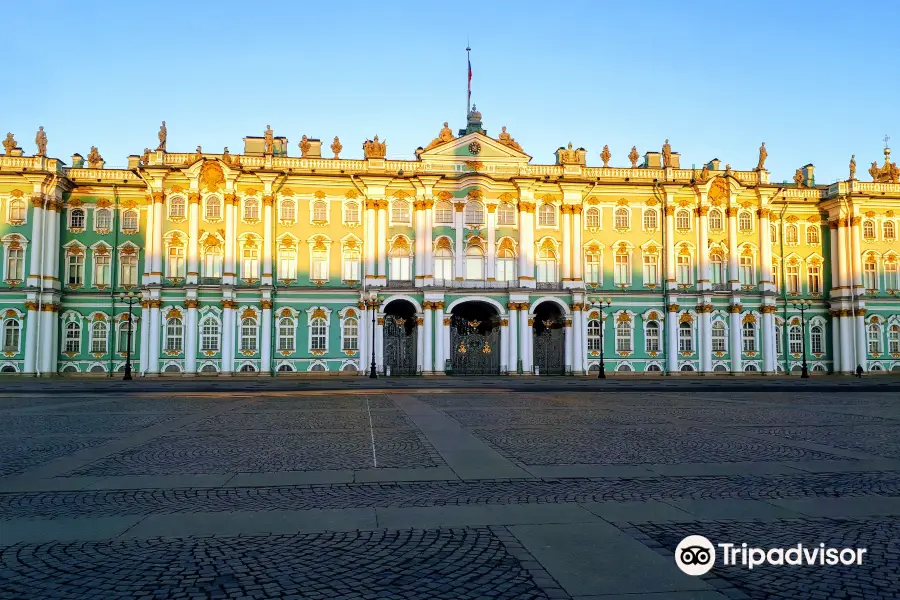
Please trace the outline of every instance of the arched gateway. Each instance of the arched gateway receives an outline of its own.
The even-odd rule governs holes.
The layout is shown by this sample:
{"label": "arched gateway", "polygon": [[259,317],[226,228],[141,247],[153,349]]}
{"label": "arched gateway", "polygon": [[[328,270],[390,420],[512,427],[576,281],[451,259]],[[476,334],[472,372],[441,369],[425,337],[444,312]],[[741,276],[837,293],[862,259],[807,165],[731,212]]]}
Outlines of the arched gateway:
{"label": "arched gateway", "polygon": [[450,331],[452,372],[459,375],[496,375],[501,373],[500,317],[495,307],[485,302],[473,301],[455,305],[451,318]]}
{"label": "arched gateway", "polygon": [[393,375],[417,375],[417,336],[418,332],[415,306],[407,300],[397,299],[389,302],[384,309],[383,340],[383,363],[386,371]]}
{"label": "arched gateway", "polygon": [[566,370],[565,358],[565,328],[566,320],[559,305],[554,302],[544,301],[537,305],[534,310],[533,331],[533,363],[540,375],[564,375]]}

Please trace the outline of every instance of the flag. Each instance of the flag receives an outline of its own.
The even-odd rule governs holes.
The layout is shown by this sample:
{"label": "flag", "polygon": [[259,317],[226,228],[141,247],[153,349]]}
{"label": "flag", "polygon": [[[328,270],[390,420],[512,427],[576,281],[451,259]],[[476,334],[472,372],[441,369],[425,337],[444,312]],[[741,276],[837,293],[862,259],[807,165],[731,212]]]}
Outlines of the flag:
{"label": "flag", "polygon": [[471,99],[471,88],[472,74],[472,70],[470,58],[467,58],[468,64],[468,96],[469,102]]}

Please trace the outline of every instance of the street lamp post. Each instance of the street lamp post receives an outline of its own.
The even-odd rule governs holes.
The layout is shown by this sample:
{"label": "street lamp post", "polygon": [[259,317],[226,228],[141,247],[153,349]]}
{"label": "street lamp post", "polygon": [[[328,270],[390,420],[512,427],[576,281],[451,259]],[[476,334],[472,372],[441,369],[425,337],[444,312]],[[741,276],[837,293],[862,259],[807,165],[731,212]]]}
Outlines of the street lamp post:
{"label": "street lamp post", "polygon": [[604,343],[603,339],[604,335],[604,326],[603,311],[605,307],[609,307],[612,301],[610,297],[603,298],[601,297],[594,300],[599,305],[600,313],[600,337],[599,341],[600,345],[600,359],[598,379],[606,379],[604,359]]}
{"label": "street lamp post", "polygon": [[805,323],[805,311],[809,309],[812,303],[810,300],[802,299],[796,301],[791,301],[794,308],[800,311],[801,319],[802,356],[801,374],[801,378],[809,378],[808,366],[806,358],[807,354]]}
{"label": "street lamp post", "polygon": [[377,298],[377,294],[375,291],[371,291],[369,297],[369,306],[372,313],[372,330],[371,337],[372,341],[371,348],[371,358],[370,373],[369,377],[373,379],[377,379],[377,370],[375,354],[376,320]]}
{"label": "street lamp post", "polygon": [[131,351],[132,346],[133,324],[133,313],[132,311],[134,304],[139,303],[144,295],[140,292],[137,294],[130,290],[127,294],[123,292],[119,294],[120,301],[125,302],[129,306],[128,317],[128,324],[126,344],[126,360],[123,380],[132,380]]}

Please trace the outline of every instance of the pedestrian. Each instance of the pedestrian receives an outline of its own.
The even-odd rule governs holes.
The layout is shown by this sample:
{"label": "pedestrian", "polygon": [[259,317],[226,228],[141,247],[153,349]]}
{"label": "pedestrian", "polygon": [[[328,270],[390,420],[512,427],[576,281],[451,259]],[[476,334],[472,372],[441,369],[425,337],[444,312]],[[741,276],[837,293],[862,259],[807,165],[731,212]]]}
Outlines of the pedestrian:
{"label": "pedestrian", "polygon": [[856,369],[856,377],[858,378],[862,378],[863,371],[863,367],[860,365],[858,365]]}

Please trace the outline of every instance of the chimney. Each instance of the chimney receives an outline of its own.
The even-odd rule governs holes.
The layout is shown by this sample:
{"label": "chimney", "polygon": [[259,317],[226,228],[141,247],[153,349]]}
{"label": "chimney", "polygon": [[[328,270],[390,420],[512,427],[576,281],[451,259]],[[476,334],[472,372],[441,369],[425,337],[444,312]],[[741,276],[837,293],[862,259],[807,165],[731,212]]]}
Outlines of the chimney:
{"label": "chimney", "polygon": [[809,187],[813,187],[815,185],[814,170],[815,169],[814,165],[810,163],[804,166],[801,170],[804,180],[804,184]]}
{"label": "chimney", "polygon": [[661,153],[657,152],[647,152],[644,156],[644,163],[640,166],[643,168],[655,168],[657,169],[662,167],[661,157]]}
{"label": "chimney", "polygon": [[77,153],[72,155],[71,159],[72,163],[72,168],[84,168],[84,158],[79,154]]}
{"label": "chimney", "polygon": [[141,157],[137,155],[128,155],[128,170],[140,168]]}
{"label": "chimney", "polygon": [[712,171],[716,171],[719,170],[720,162],[719,158],[715,158],[710,161],[707,164],[708,169]]}

